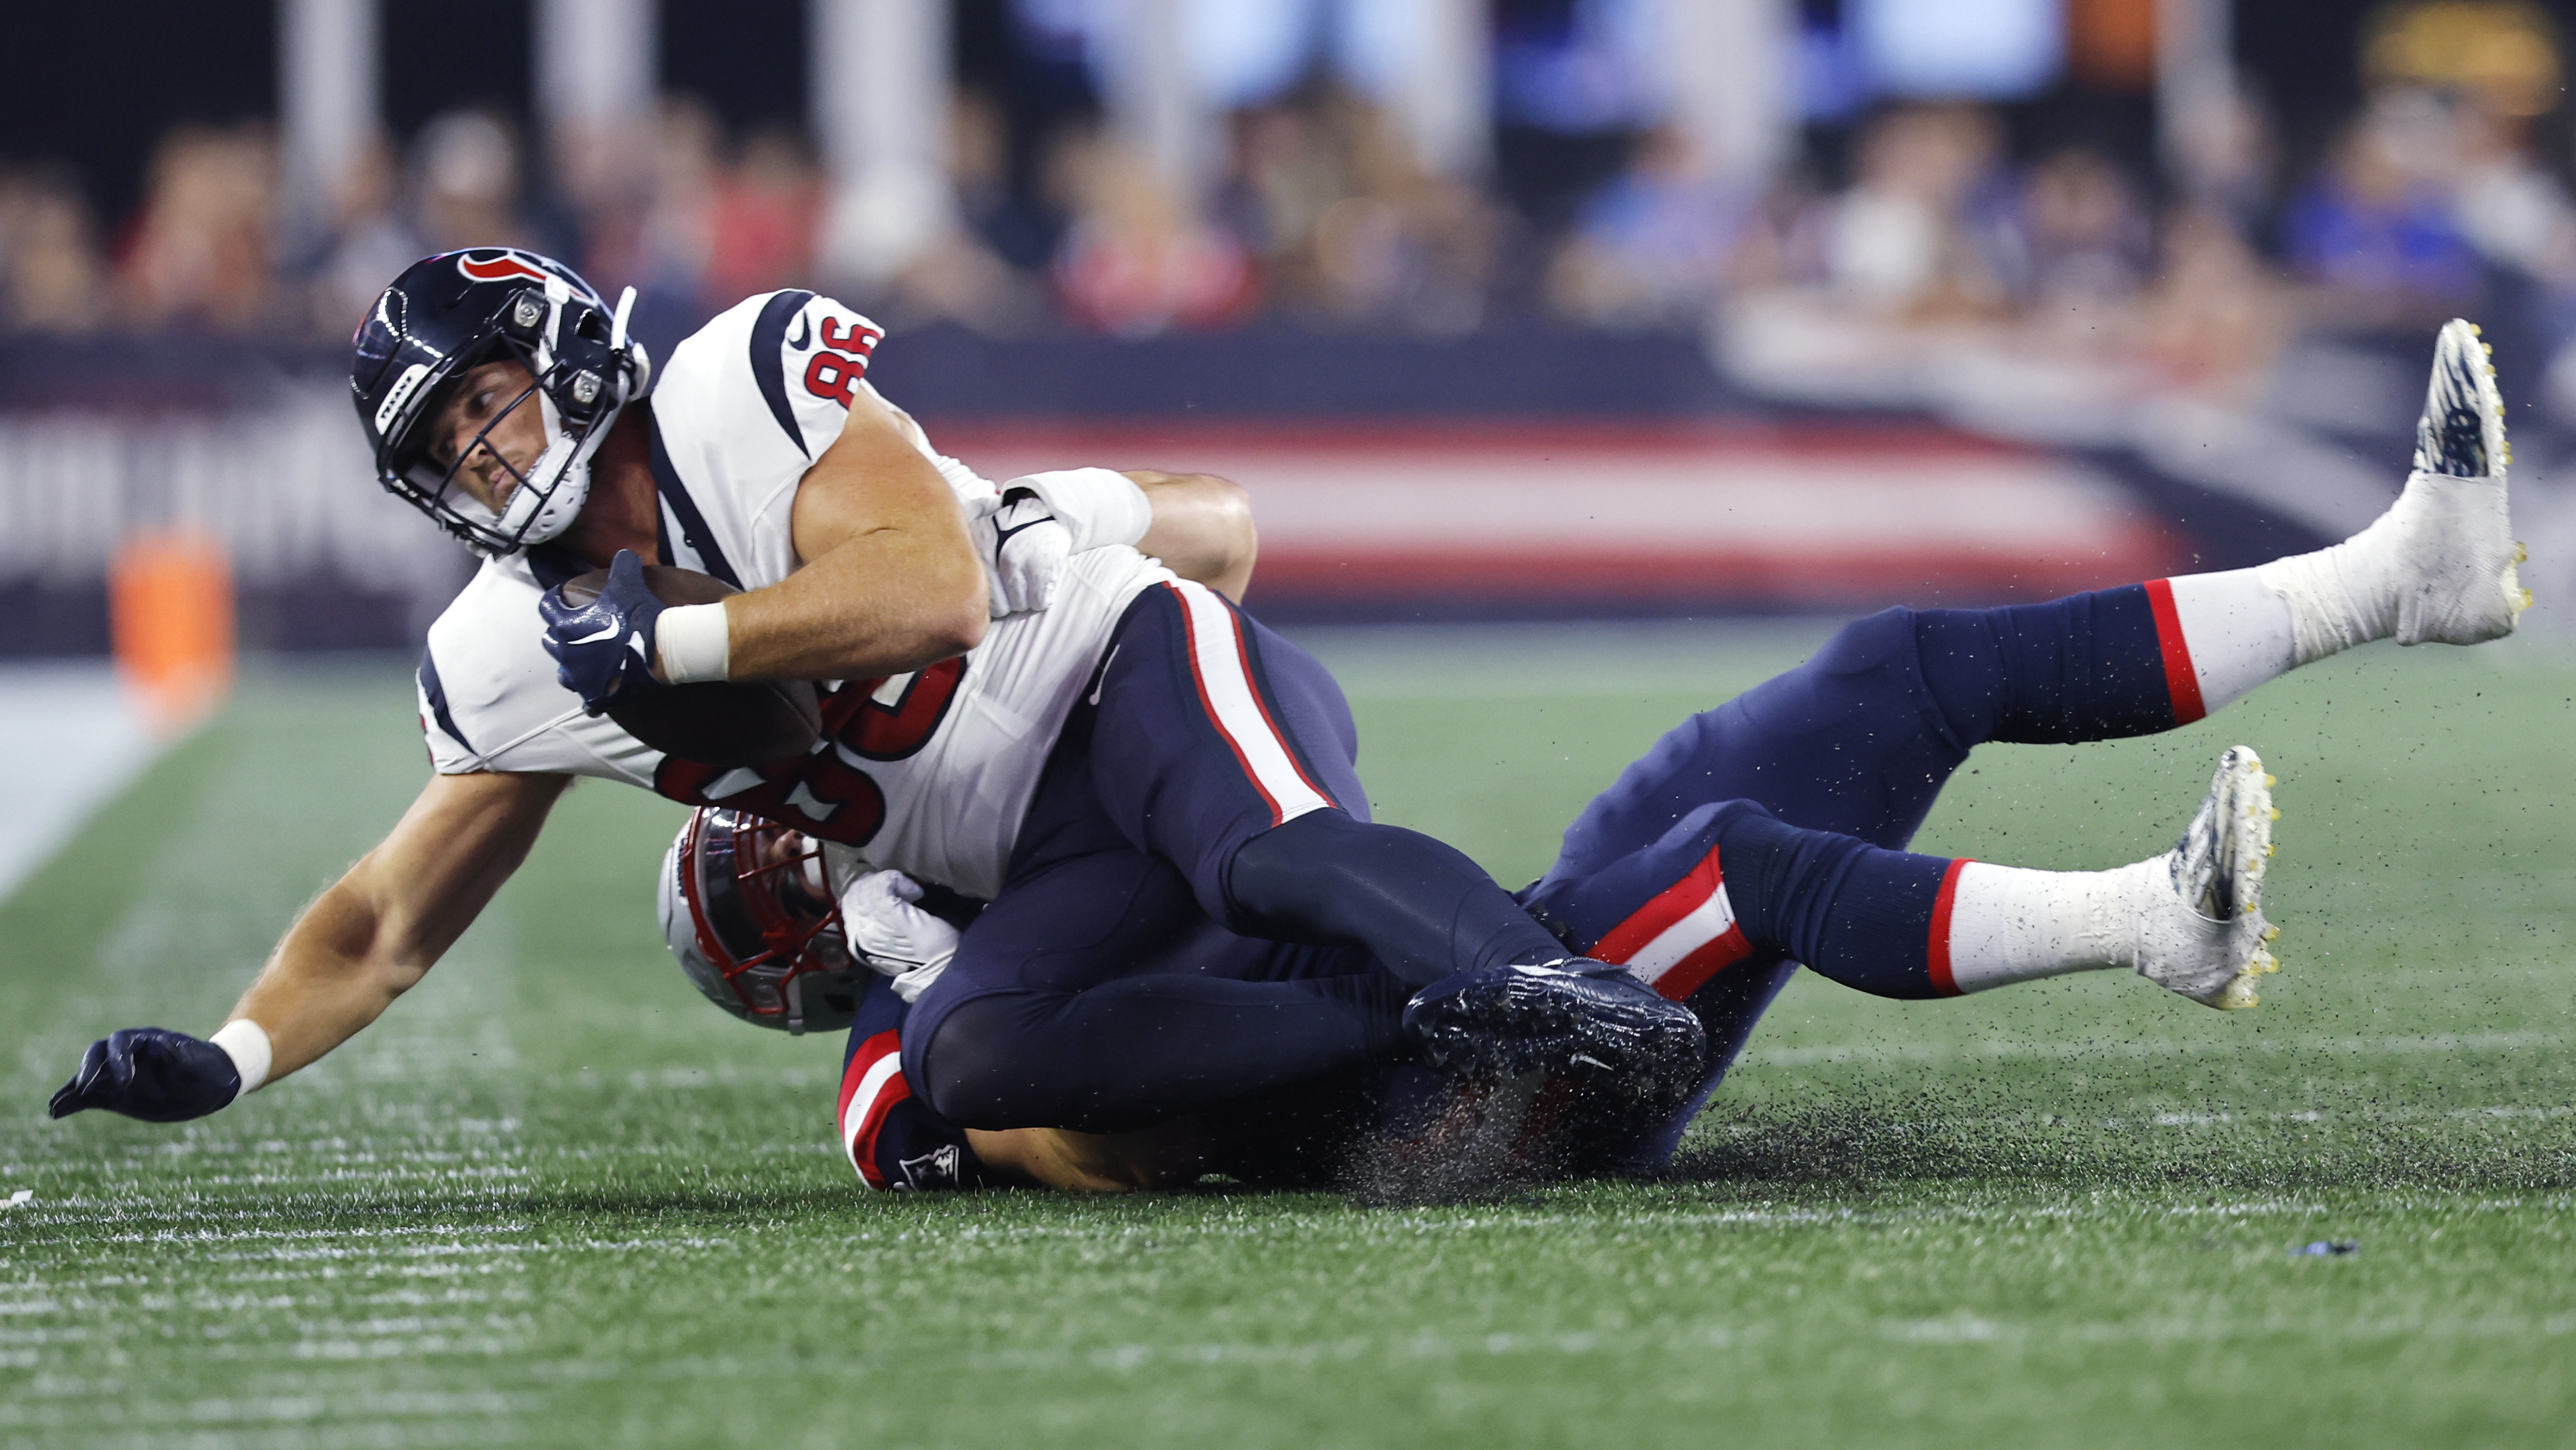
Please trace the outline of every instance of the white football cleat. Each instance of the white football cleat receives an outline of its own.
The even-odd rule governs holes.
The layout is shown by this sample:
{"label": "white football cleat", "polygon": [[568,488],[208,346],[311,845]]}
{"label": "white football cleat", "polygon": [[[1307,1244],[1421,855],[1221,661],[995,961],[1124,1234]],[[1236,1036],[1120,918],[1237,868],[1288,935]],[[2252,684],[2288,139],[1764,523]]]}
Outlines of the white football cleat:
{"label": "white football cleat", "polygon": [[2414,473],[2400,499],[2372,530],[2388,527],[2402,537],[2396,552],[2408,575],[2400,581],[2396,638],[2402,643],[2475,644],[2511,633],[2532,598],[2520,583],[2516,566],[2526,556],[2511,536],[2507,491],[2510,452],[2502,403],[2489,350],[2471,323],[2454,319],[2439,333],[2424,413],[2420,416]]}
{"label": "white football cleat", "polygon": [[2300,664],[2371,639],[2394,638],[2401,643],[2477,644],[2511,633],[2533,598],[2521,585],[2516,566],[2526,555],[2511,536],[2507,489],[2510,452],[2493,365],[2474,325],[2454,319],[2439,333],[2425,408],[2419,422],[2414,468],[2400,497],[2380,518],[2342,545],[2265,565],[2260,576],[2292,603]]}
{"label": "white football cleat", "polygon": [[2165,871],[2152,874],[2139,915],[2135,965],[2141,975],[2183,996],[2227,1011],[2256,1005],[2255,978],[2279,969],[2267,943],[2279,935],[2260,910],[2261,885],[2271,850],[2271,824],[2277,817],[2269,792],[2273,780],[2252,748],[2236,745],[2221,755],[2209,792],[2180,841],[2162,859]]}

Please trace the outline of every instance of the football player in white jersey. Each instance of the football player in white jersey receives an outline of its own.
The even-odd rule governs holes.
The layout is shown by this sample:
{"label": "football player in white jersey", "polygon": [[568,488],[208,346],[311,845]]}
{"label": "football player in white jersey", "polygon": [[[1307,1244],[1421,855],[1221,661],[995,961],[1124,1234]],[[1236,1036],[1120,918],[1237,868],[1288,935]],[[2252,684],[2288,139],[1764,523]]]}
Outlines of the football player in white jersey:
{"label": "football player in white jersey", "polygon": [[[880,330],[851,309],[800,290],[749,298],[679,345],[658,383],[625,318],[559,262],[492,247],[425,258],[388,287],[353,339],[353,395],[385,484],[487,559],[430,632],[417,683],[434,776],[391,835],[302,913],[225,1025],[206,1040],[161,1028],[129,1028],[95,1044],[52,1105],[56,1117],[95,1106],[164,1122],[200,1116],[313,1061],[364,1027],[427,971],[518,866],[571,777],[595,775],[778,819],[832,846],[842,874],[886,867],[1043,917],[1089,838],[1116,835],[1180,864],[1210,911],[1260,933],[1360,942],[1423,988],[1422,1017],[1477,1052],[1592,1062],[1618,1074],[1697,1059],[1698,1024],[1616,967],[1573,960],[1460,853],[1365,819],[1365,796],[1324,748],[1349,722],[1322,670],[1205,585],[1239,588],[1253,549],[1241,493],[1218,479],[1077,469],[991,484],[946,457],[864,381]],[[822,738],[807,757],[758,770],[717,768],[651,750],[603,713],[620,693],[728,678],[827,683]],[[990,1008],[1021,988],[1004,954],[982,976],[970,960],[926,1013],[978,1007],[977,1045],[1009,1045]],[[643,584],[645,557],[707,573],[744,592],[711,604],[665,607]],[[1107,1040],[1096,1060],[1145,1097],[1194,1081],[1195,1063],[1122,1057]],[[1098,800],[1057,792],[1034,854],[1022,839],[1043,774],[1098,784]],[[1282,1041],[1276,1071],[1293,1077],[1351,1046],[1331,1036]],[[1110,706],[1080,742],[1057,737],[1084,692]],[[587,604],[567,600],[561,585],[606,565],[609,582]],[[948,1074],[962,1119],[977,1076]]]}
{"label": "football player in white jersey", "polygon": [[[797,817],[819,832],[857,833],[846,815],[881,811],[900,848],[887,856],[991,891],[1009,797],[1032,783],[1044,749],[1003,752],[941,783],[936,752],[974,730],[1044,736],[1095,660],[1061,638],[1100,630],[1125,595],[1174,573],[1132,548],[1082,550],[1106,538],[1145,545],[1192,575],[1220,582],[1249,565],[1253,537],[1239,491],[1213,478],[1095,471],[1040,482],[1065,508],[1002,513],[999,489],[930,450],[920,430],[862,379],[878,330],[852,310],[800,291],[750,299],[680,345],[647,406],[652,366],[615,311],[559,264],[527,252],[478,248],[417,263],[382,296],[356,337],[358,403],[386,483],[487,559],[432,630],[417,682],[434,775],[393,833],[305,912],[213,1042],[138,1028],[94,1048],[82,1072],[94,1104],[164,1121],[193,1116],[310,1062],[369,1023],[454,941],[521,861],[560,792],[579,774],[654,786],[671,764],[559,686],[536,610],[543,588],[623,549],[650,552],[755,591],[735,601],[747,622],[730,632],[734,668],[869,681],[868,703],[905,696],[877,682],[945,664],[951,724],[919,757],[871,768],[885,799],[835,802]],[[956,664],[972,648],[979,668],[961,689]]]}

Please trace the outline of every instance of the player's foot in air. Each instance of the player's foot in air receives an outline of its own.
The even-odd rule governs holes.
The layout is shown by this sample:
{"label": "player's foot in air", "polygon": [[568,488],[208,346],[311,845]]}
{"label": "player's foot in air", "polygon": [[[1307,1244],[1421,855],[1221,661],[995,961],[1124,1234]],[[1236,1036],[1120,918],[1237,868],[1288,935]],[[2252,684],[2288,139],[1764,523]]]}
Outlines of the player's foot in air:
{"label": "player's foot in air", "polygon": [[2256,1005],[2255,979],[2279,968],[2266,944],[2279,934],[2263,917],[2260,898],[2276,812],[2269,791],[2273,780],[2252,748],[2236,745],[2221,755],[2209,792],[2179,842],[2162,857],[2140,864],[2135,965],[2139,974],[2193,1000],[2225,1010]]}
{"label": "player's foot in air", "polygon": [[2517,576],[2525,551],[2512,539],[2507,492],[2508,446],[2504,410],[2492,363],[2474,325],[2454,319],[2438,335],[2427,400],[2418,427],[2414,469],[2400,498],[2368,528],[2337,547],[2266,566],[2266,579],[2293,601],[2302,662],[2367,639],[2394,638],[2403,643],[2475,644],[2510,634],[2532,600]]}
{"label": "player's foot in air", "polygon": [[1560,1073],[1651,1101],[1678,1101],[1697,1086],[1706,1050],[1705,1031],[1689,1009],[1659,995],[1622,967],[1580,957],[1550,963],[1501,965],[1456,973],[1423,987],[1406,1006],[1402,1024],[1431,1066],[1445,1074],[1514,1077],[1537,1072]]}

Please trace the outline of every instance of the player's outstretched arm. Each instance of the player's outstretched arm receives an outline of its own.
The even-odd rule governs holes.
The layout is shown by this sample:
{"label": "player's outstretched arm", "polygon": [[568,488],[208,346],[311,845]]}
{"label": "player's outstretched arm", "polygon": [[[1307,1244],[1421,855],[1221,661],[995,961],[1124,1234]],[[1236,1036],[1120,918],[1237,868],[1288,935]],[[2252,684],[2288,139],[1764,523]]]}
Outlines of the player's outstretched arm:
{"label": "player's outstretched arm", "polygon": [[434,776],[388,837],[305,909],[211,1042],[159,1028],[126,1029],[92,1046],[74,1078],[52,1101],[54,1117],[96,1106],[155,1121],[179,1121],[213,1112],[259,1084],[302,1068],[363,1029],[423,976],[474,919],[523,860],[569,778],[561,775],[480,773]]}
{"label": "player's outstretched arm", "polygon": [[1251,579],[1259,545],[1248,494],[1240,485],[1213,475],[1130,470],[1124,474],[1144,491],[1152,511],[1152,523],[1137,548],[1159,559],[1177,575],[1204,584],[1239,605]]}
{"label": "player's outstretched arm", "polygon": [[907,437],[892,410],[864,389],[854,396],[847,426],[802,479],[791,515],[792,542],[803,565],[782,582],[725,600],[730,679],[871,679],[912,670],[965,652],[980,642],[989,620],[987,583],[955,495],[931,462]]}

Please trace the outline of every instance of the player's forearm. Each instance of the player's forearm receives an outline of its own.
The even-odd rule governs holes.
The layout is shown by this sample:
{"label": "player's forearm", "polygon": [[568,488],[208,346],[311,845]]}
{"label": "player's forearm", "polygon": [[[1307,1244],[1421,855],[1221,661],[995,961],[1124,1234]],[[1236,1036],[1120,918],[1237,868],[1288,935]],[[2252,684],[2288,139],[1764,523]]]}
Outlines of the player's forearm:
{"label": "player's forearm", "polygon": [[266,1034],[271,1055],[268,1078],[283,1076],[316,1060],[363,1029],[430,969],[465,931],[524,860],[569,778],[552,775],[480,773],[434,777],[389,836],[306,908],[227,1020],[248,1019]]}
{"label": "player's forearm", "polygon": [[980,643],[988,623],[987,591],[980,565],[966,545],[963,530],[885,528],[851,538],[777,584],[725,600],[730,677],[739,680],[863,680],[913,670],[963,653]]}
{"label": "player's forearm", "polygon": [[395,939],[365,896],[344,878],[308,907],[227,1019],[254,1021],[266,1035],[271,1053],[268,1080],[282,1077],[312,1063],[371,1024],[402,993],[421,979],[435,958]]}
{"label": "player's forearm", "polygon": [[1137,547],[1160,560],[1178,576],[1200,582],[1239,604],[1252,576],[1259,546],[1247,492],[1227,479],[1201,474],[1178,475],[1151,471],[1130,471],[1125,475],[1142,488],[1152,509],[1153,523]]}

